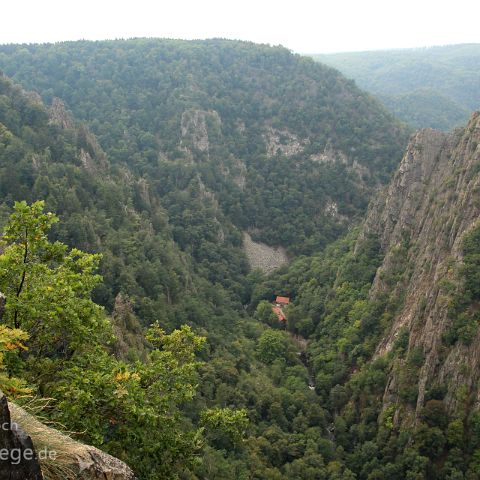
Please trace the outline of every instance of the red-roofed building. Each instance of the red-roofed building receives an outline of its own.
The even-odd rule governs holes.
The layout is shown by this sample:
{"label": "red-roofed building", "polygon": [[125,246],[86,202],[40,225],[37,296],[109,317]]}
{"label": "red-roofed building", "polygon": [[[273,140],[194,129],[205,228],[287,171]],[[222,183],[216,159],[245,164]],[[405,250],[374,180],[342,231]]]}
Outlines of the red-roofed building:
{"label": "red-roofed building", "polygon": [[282,322],[286,321],[286,318],[281,308],[277,306],[273,306],[272,308],[273,314],[274,312],[280,322]]}
{"label": "red-roofed building", "polygon": [[287,307],[290,303],[290,299],[287,297],[277,296],[275,301],[272,306],[272,310],[273,312],[277,317],[280,322],[286,322],[286,316],[284,312],[283,313],[283,308]]}
{"label": "red-roofed building", "polygon": [[277,296],[276,299],[275,303],[278,305],[283,305],[285,306],[289,304],[290,303],[290,299],[287,297]]}

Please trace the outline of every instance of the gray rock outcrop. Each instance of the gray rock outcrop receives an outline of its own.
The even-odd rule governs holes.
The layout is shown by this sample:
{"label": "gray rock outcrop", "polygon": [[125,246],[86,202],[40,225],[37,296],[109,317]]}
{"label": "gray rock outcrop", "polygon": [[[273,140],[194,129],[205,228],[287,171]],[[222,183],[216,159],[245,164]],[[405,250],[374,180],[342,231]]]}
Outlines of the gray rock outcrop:
{"label": "gray rock outcrop", "polygon": [[74,124],[73,119],[67,111],[64,103],[60,98],[55,97],[52,102],[49,112],[49,124],[56,125],[62,129],[74,129]]}
{"label": "gray rock outcrop", "polygon": [[0,480],[40,480],[43,478],[39,462],[33,444],[32,440],[18,424],[11,421],[10,409],[6,398],[0,390]]}
{"label": "gray rock outcrop", "polygon": [[[444,403],[449,414],[457,412],[465,402],[458,392],[463,392],[473,409],[480,408],[480,328],[469,346],[460,342],[450,346],[442,340],[454,322],[450,315],[451,292],[458,283],[458,272],[462,264],[462,242],[465,235],[480,222],[480,114],[473,115],[466,128],[449,135],[431,130],[421,130],[414,135],[398,170],[384,194],[379,196],[370,208],[365,227],[365,233],[378,238],[385,257],[376,275],[370,294],[372,300],[386,293],[401,300],[389,326],[377,347],[376,356],[382,356],[391,351],[401,331],[409,331],[408,351],[416,350],[422,353],[424,360],[418,371],[418,393],[416,407],[397,415],[399,423],[413,423],[426,402],[426,392],[435,385],[446,387]],[[397,403],[400,381],[394,368],[390,373],[383,401],[385,407]]]}

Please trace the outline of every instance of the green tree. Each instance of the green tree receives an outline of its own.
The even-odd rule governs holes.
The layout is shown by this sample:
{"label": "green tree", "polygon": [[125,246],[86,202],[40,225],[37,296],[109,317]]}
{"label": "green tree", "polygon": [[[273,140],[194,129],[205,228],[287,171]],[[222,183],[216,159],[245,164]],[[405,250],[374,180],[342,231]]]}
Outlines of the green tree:
{"label": "green tree", "polygon": [[44,213],[44,202],[38,201],[30,205],[23,201],[15,203],[14,211],[5,227],[2,242],[5,248],[0,258],[0,289],[6,296],[6,306],[2,321],[11,328],[20,328],[28,334],[29,355],[56,356],[68,357],[88,339],[92,342],[101,342],[109,333],[108,322],[101,307],[95,304],[90,297],[93,288],[101,281],[101,277],[95,273],[100,259],[99,255],[88,254],[76,249],[68,250],[67,245],[57,242],[49,242],[48,231],[59,220],[53,213]]}
{"label": "green tree", "polygon": [[56,419],[72,430],[85,431],[84,439],[127,461],[143,479],[177,478],[178,472],[189,467],[203,443],[201,429],[196,429],[186,423],[179,406],[193,399],[198,381],[197,372],[199,364],[194,355],[205,343],[205,338],[195,335],[187,325],[167,335],[157,324],[150,329],[147,335],[153,346],[146,361],[129,364],[118,361],[101,348],[69,363],[63,370],[57,383],[49,393],[59,400]]}
{"label": "green tree", "polygon": [[267,364],[271,363],[278,358],[286,358],[288,351],[288,341],[285,333],[281,331],[275,330],[269,328],[262,333],[257,342],[257,354],[260,360]]}
{"label": "green tree", "polygon": [[268,325],[273,328],[281,326],[281,323],[273,312],[272,309],[272,305],[270,302],[263,300],[258,305],[255,312],[255,316],[259,321]]}
{"label": "green tree", "polygon": [[230,408],[222,408],[216,407],[202,412],[201,417],[201,424],[206,428],[210,438],[215,446],[220,449],[225,448],[229,448],[240,444],[245,435],[249,423],[246,409],[234,410]]}

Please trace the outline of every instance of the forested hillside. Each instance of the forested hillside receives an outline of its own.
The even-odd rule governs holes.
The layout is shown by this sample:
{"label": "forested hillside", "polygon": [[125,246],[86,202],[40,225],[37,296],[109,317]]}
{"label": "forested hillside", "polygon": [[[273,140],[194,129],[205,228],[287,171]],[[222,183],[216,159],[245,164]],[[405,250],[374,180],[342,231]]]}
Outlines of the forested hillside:
{"label": "forested hillside", "polygon": [[[136,204],[142,190],[131,172],[112,166],[92,135],[66,115],[58,101],[49,113],[37,98],[1,78],[1,152],[4,237],[0,266],[0,290],[7,298],[7,308],[2,313],[0,377],[1,389],[22,403],[32,395],[56,399],[41,413],[88,441],[130,463],[141,478],[231,478],[232,468],[240,479],[253,473],[264,479],[288,467],[289,457],[262,448],[279,441],[286,446],[294,439],[303,445],[294,456],[298,461],[308,453],[323,462],[316,449],[306,452],[304,435],[291,429],[298,422],[314,426],[313,438],[321,440],[322,408],[316,403],[316,393],[308,388],[308,372],[297,356],[298,348],[285,332],[273,330],[247,315],[239,300],[249,298],[254,279],[246,277],[246,262],[236,245],[238,235],[208,244],[209,229],[199,234],[199,249],[205,251],[204,259],[177,247],[165,211],[151,198],[146,211]],[[198,209],[204,201],[207,214],[219,216],[218,209],[198,194],[193,197]],[[48,479],[64,478],[65,470],[58,470],[43,464]],[[11,217],[13,199],[32,201],[45,197],[47,205],[17,203]],[[78,248],[100,253],[102,257],[71,250],[60,240]],[[44,212],[56,209],[61,219]],[[100,260],[103,279],[95,273]],[[200,357],[196,361],[193,354],[200,349]],[[107,310],[90,301],[91,296]]]}
{"label": "forested hillside", "polygon": [[355,80],[358,85],[376,96],[400,119],[417,128],[429,127],[447,131],[464,124],[472,112],[480,108],[480,44],[464,44],[438,47],[364,52],[345,53],[326,55],[314,55],[315,59],[338,69],[346,76]]}
{"label": "forested hillside", "polygon": [[264,284],[258,292],[263,295],[281,290],[290,292],[295,299],[288,316],[288,329],[310,338],[308,356],[321,402],[331,416],[330,437],[342,455],[339,459],[359,478],[477,479],[480,474],[479,334],[480,210],[480,117],[477,112],[465,128],[450,136],[431,130],[420,131],[414,136],[389,188],[373,202],[363,227],[328,247],[322,255],[299,260],[284,274]]}
{"label": "forested hillside", "polygon": [[184,248],[195,248],[194,232],[185,232],[184,219],[191,214],[200,223],[196,213],[177,210],[179,203],[185,203],[188,189],[195,189],[214,198],[227,218],[240,229],[252,231],[253,237],[272,245],[282,245],[294,253],[311,253],[335,238],[365,210],[372,187],[387,180],[398,162],[406,139],[405,129],[395,123],[382,107],[335,71],[282,48],[219,40],[196,42],[140,39],[125,41],[63,43],[52,45],[0,46],[0,68],[26,88],[38,92],[49,105],[55,96],[61,98],[77,119],[86,122],[116,166],[125,165],[137,176],[143,178],[154,196],[160,196],[174,226],[174,239]]}
{"label": "forested hillside", "polygon": [[[16,380],[1,387],[11,394],[27,391],[56,400],[44,413],[87,441],[132,464],[140,478],[225,478],[250,476],[294,478],[312,462],[325,469],[332,458],[330,443],[322,440],[326,416],[309,384],[309,372],[297,355],[301,346],[280,329],[272,329],[244,311],[259,274],[250,275],[241,246],[243,228],[271,242],[288,246],[291,252],[314,251],[338,235],[363,212],[373,187],[385,179],[394,167],[405,133],[380,107],[336,73],[282,50],[228,42],[207,44],[136,41],[76,45],[92,52],[90,71],[68,92],[61,90],[70,84],[53,76],[47,90],[36,89],[48,98],[53,87],[60,88],[47,111],[40,97],[1,78],[1,190],[5,251],[1,291],[6,294],[8,309],[3,318],[12,350],[1,367]],[[220,82],[223,65],[214,70],[207,82],[207,62],[213,59],[236,66],[238,87]],[[103,75],[117,81],[115,102],[104,78],[91,77],[105,65],[105,49],[119,57]],[[123,71],[150,49],[158,69],[147,64],[126,82]],[[25,272],[29,287],[23,294],[21,242],[27,241],[33,269]],[[207,338],[198,364],[192,356],[205,341],[189,329]],[[12,296],[22,301],[24,321],[20,321]],[[35,64],[24,63],[24,69],[46,66],[44,57]],[[70,257],[68,246],[101,255],[92,257],[74,249]],[[368,116],[382,128],[376,130],[363,121]],[[37,324],[44,315],[47,320],[38,338]],[[28,201],[15,206],[15,216],[9,218],[14,201]],[[28,354],[20,354],[22,341],[29,347]],[[65,288],[74,294],[66,305]],[[180,82],[179,91],[164,81]],[[89,125],[82,124],[64,105],[68,107]],[[198,395],[194,398],[195,378],[199,379]],[[80,96],[79,85],[91,85]],[[47,71],[63,64],[56,59]],[[237,78],[230,69],[226,82]],[[39,70],[31,79],[45,79]],[[98,261],[102,279],[94,274]],[[22,230],[33,233],[22,241]],[[282,71],[290,83],[279,81]],[[71,262],[80,255],[79,266]]]}
{"label": "forested hillside", "polygon": [[[377,479],[473,480],[480,477],[478,393],[479,212],[479,117],[474,115],[467,127],[449,136],[429,130],[415,134],[401,161],[407,132],[383,108],[335,71],[280,48],[220,40],[200,42],[150,40],[0,46],[0,67],[22,84],[0,77],[0,218],[4,229],[0,254],[0,291],[7,299],[0,311],[0,389],[29,409],[31,396],[45,400],[40,415],[131,465],[140,479],[372,480]],[[286,247],[291,261],[269,276],[250,270],[241,244],[244,231],[271,245]],[[290,297],[285,323],[271,310],[276,294]],[[46,480],[72,478],[50,464],[42,464]]]}

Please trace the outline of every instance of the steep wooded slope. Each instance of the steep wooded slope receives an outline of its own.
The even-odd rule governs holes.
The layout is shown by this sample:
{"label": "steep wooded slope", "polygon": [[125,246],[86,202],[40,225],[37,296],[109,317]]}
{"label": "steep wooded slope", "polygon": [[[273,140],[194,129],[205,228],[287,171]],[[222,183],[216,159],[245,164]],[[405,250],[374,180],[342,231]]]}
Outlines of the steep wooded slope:
{"label": "steep wooded slope", "polygon": [[[1,76],[0,81],[0,186],[3,222],[11,211],[13,201],[45,199],[47,209],[57,210],[61,217],[51,236],[89,251],[103,253],[101,271],[105,280],[95,291],[95,300],[114,312],[111,317],[117,339],[113,344],[103,345],[92,356],[65,358],[53,349],[57,342],[48,340],[50,329],[44,329],[48,353],[30,348],[25,363],[18,360],[1,367],[3,377],[15,375],[26,381],[36,393],[57,399],[47,415],[73,431],[82,432],[80,438],[121,458],[134,467],[137,474],[146,479],[170,478],[181,473],[192,478],[209,478],[214,471],[216,479],[240,478],[249,476],[299,478],[299,471],[312,463],[324,472],[331,456],[324,460],[320,452],[332,448],[322,443],[324,412],[317,402],[317,394],[308,387],[308,375],[289,336],[280,330],[273,331],[247,315],[240,302],[247,301],[255,278],[247,278],[239,242],[240,234],[222,215],[217,204],[196,179],[175,195],[173,204],[182,220],[172,224],[160,201],[135,174],[123,166],[112,165],[92,134],[68,115],[61,101],[56,99],[48,111],[38,98]],[[186,323],[208,337],[201,358],[205,361],[200,370],[199,395],[179,412],[172,404],[174,419],[155,429],[144,414],[143,382],[137,382],[142,376],[125,374],[131,369],[146,368],[153,347],[145,342],[143,327],[157,320],[167,331]],[[201,414],[207,408],[227,407],[247,410],[250,424],[244,443],[230,436],[231,424],[224,435],[215,423],[201,435]],[[81,335],[85,346],[97,349],[100,337]],[[170,379],[162,366],[161,377],[175,382],[174,395],[181,394],[176,385],[183,377],[173,374]],[[64,306],[61,297],[43,306],[62,313]],[[11,286],[3,269],[1,290]],[[161,402],[148,412],[155,417]],[[179,248],[178,238],[186,238],[183,250]],[[42,314],[43,323],[50,321],[50,314]],[[217,419],[222,420],[222,410],[215,411]],[[285,446],[297,444],[290,453]],[[170,435],[182,440],[180,446]],[[119,384],[128,382],[127,391]],[[33,331],[32,343],[38,339]]]}
{"label": "steep wooded slope", "polygon": [[[295,253],[308,253],[316,250],[335,238],[365,210],[372,186],[386,181],[398,162],[406,139],[405,132],[382,107],[334,70],[280,48],[223,40],[197,41],[139,40],[65,43],[52,45],[0,46],[0,68],[27,88],[38,91],[49,104],[54,96],[62,98],[78,119],[86,121],[114,163],[123,164],[144,179],[154,195],[160,196],[173,224],[178,226],[182,220],[177,208],[179,193],[190,185],[215,199],[232,223],[271,245],[282,245]],[[174,239],[187,249],[191,241],[180,228]]]}
{"label": "steep wooded slope", "polygon": [[[39,100],[2,76],[0,80],[0,196],[3,218],[10,212],[13,201],[44,199],[48,208],[60,216],[62,223],[53,230],[57,239],[87,251],[103,253],[102,270],[105,282],[96,292],[96,300],[112,310],[117,295],[121,292],[133,298],[145,324],[151,323],[158,316],[153,311],[152,302],[161,311],[167,323],[175,317],[174,311],[192,289],[199,291],[203,289],[198,281],[202,276],[208,284],[218,282],[235,289],[240,297],[244,287],[237,283],[240,275],[247,272],[247,264],[240,251],[241,236],[223,216],[211,200],[192,188],[185,188],[177,200],[178,207],[195,204],[195,217],[189,226],[195,229],[185,241],[194,244],[186,255],[173,239],[173,229],[166,212],[158,198],[150,193],[147,183],[124,167],[112,166],[95,138],[84,126],[75,124],[57,98],[49,112]],[[181,225],[176,224],[175,231],[178,236],[182,235]],[[183,215],[188,215],[188,209],[184,206]],[[216,242],[220,235],[224,241]]]}
{"label": "steep wooded slope", "polygon": [[[237,112],[237,104],[223,110],[205,99],[175,103],[169,128],[173,139],[169,147],[166,131],[156,126],[152,137],[142,137],[155,117],[146,104],[134,111],[146,115],[143,128],[126,103],[119,118],[122,132],[117,152],[106,116],[89,123],[100,132],[110,154],[105,154],[86,129],[77,129],[56,99],[50,117],[32,97],[4,81],[2,107],[2,188],[8,206],[13,199],[47,197],[50,208],[59,209],[68,229],[60,226],[55,235],[89,250],[92,246],[105,254],[105,288],[96,294],[109,308],[115,304],[118,322],[131,326],[139,338],[135,312],[144,323],[159,319],[169,329],[187,321],[209,337],[201,369],[200,396],[186,408],[185,423],[196,425],[203,407],[228,406],[247,409],[251,422],[247,441],[240,449],[232,446],[230,438],[212,432],[191,478],[474,479],[479,475],[480,414],[478,413],[479,117],[476,114],[467,127],[451,135],[424,129],[413,137],[390,187],[373,202],[364,225],[328,247],[323,254],[296,261],[263,284],[245,276],[247,270],[240,250],[241,228],[264,228],[262,235],[278,240],[277,233],[289,227],[296,242],[298,224],[306,236],[298,244],[285,241],[294,251],[315,251],[342,230],[325,228],[348,222],[362,210],[346,209],[339,202],[355,205],[348,191],[359,179],[359,171],[366,175],[357,193],[364,203],[379,180],[374,165],[384,157],[356,157],[356,152],[343,152],[337,132],[314,154],[310,135],[321,135],[315,123],[305,137],[279,113],[278,124],[270,125],[261,114],[245,114],[245,153],[237,153],[238,127],[229,125],[229,115],[224,112]],[[295,301],[288,313],[288,328],[309,338],[307,373],[290,339],[269,319],[270,305],[251,319],[242,308],[253,288],[253,304],[276,293],[290,294]],[[258,62],[257,46],[213,42],[219,52],[232,54],[231,47],[248,49]],[[321,222],[321,216],[309,223],[315,205],[326,205],[335,223]],[[304,61],[281,49],[260,49],[267,58],[285,55],[286,63]],[[247,89],[244,99],[252,109],[249,98],[257,92],[263,109],[267,86]],[[141,469],[154,477],[155,459],[137,452],[145,463]],[[237,200],[238,213],[248,212],[245,225],[232,214],[230,203]],[[146,47],[140,42],[107,42],[101,46]],[[144,102],[141,89],[117,99]],[[336,193],[316,197],[309,189],[319,185]],[[203,53],[204,42],[178,42],[186,50],[196,46]],[[362,137],[370,153],[379,137]],[[267,180],[254,196],[260,170]],[[349,96],[333,81],[331,87],[340,97]],[[301,198],[306,191],[313,195],[311,204]],[[274,215],[259,224],[257,214]],[[263,79],[265,58],[256,72]],[[129,346],[133,358],[142,348]],[[216,103],[219,84],[210,92]],[[272,91],[274,111],[280,111]],[[136,143],[139,138],[150,138],[146,144]],[[350,126],[357,125],[353,109]],[[182,100],[191,94],[181,89]],[[184,51],[179,59],[192,58]]]}
{"label": "steep wooded slope", "polygon": [[429,479],[460,478],[476,479],[480,472],[478,463],[480,422],[479,380],[480,374],[480,319],[479,315],[480,281],[480,114],[474,114],[466,127],[452,135],[424,129],[414,135],[397,172],[388,188],[372,202],[365,222],[361,229],[329,247],[322,255],[294,262],[287,273],[264,284],[256,293],[263,297],[282,290],[295,298],[288,315],[288,328],[309,337],[308,358],[322,406],[329,411],[331,439],[347,453],[342,461],[358,478]]}
{"label": "steep wooded slope", "polygon": [[[238,298],[248,296],[246,263],[226,221],[208,196],[186,189],[180,196],[179,210],[192,203],[203,230],[193,223],[197,251],[182,252],[173,239],[168,217],[156,198],[150,196],[144,183],[127,170],[112,165],[92,134],[68,115],[58,99],[48,111],[38,97],[23,90],[4,77],[0,77],[0,190],[2,225],[12,209],[12,201],[46,199],[46,209],[58,210],[61,218],[51,236],[74,246],[103,254],[101,270],[105,280],[95,291],[95,299],[107,307],[117,339],[94,352],[93,361],[88,358],[88,348],[73,357],[55,350],[55,333],[48,329],[50,313],[42,313],[39,320],[48,338],[49,351],[30,348],[22,360],[9,353],[7,365],[0,362],[2,381],[12,375],[26,381],[36,394],[55,398],[55,405],[43,412],[72,431],[81,432],[80,438],[122,458],[132,464],[140,478],[170,478],[188,469],[185,452],[206,457],[206,470],[211,462],[219,463],[216,469],[230,473],[231,465],[243,472],[266,469],[261,460],[253,467],[246,460],[225,460],[222,450],[227,449],[231,456],[237,455],[228,437],[201,439],[196,432],[201,412],[215,406],[250,407],[253,419],[266,405],[259,395],[267,395],[271,403],[281,399],[281,410],[288,409],[291,421],[306,414],[313,425],[322,421],[313,402],[303,401],[307,396],[313,400],[316,394],[308,390],[306,375],[286,335],[282,333],[281,346],[289,361],[283,366],[297,372],[296,386],[284,391],[271,381],[269,367],[256,358],[255,346],[264,328],[246,315]],[[152,347],[145,339],[145,327],[157,320],[167,332],[185,323],[209,336],[201,358],[209,361],[202,366],[200,396],[182,412],[175,411],[175,402],[168,406],[170,432],[183,437],[181,446],[165,436],[169,428],[143,428],[142,400],[131,400],[132,391],[116,390],[120,381],[140,380],[140,375],[118,374],[119,370],[146,366]],[[0,309],[2,361],[15,344],[7,342],[4,303]],[[1,245],[0,291],[4,292],[13,285],[4,266],[8,262]],[[265,417],[265,424],[253,420],[250,432],[253,443],[273,421]],[[65,307],[62,294],[43,306],[62,313]],[[183,376],[174,373],[168,378],[175,395],[179,395]],[[82,335],[85,344],[95,349],[102,340]],[[146,434],[155,446],[154,451],[139,437]],[[293,389],[299,389],[298,405],[292,405]],[[35,305],[26,319],[39,314],[40,305]],[[60,473],[49,478],[68,478],[59,465]],[[158,401],[150,412],[155,416],[159,409]],[[37,342],[37,332],[33,330],[30,341]],[[34,280],[28,277],[27,282],[35,292]],[[128,403],[136,412],[124,413]],[[135,449],[126,445],[130,440],[135,443]],[[55,288],[48,284],[47,289],[55,294]],[[13,303],[7,295],[7,306]],[[174,425],[174,416],[181,424]],[[195,469],[204,469],[196,462]],[[221,227],[222,239],[217,241]],[[238,456],[247,454],[241,449]]]}

